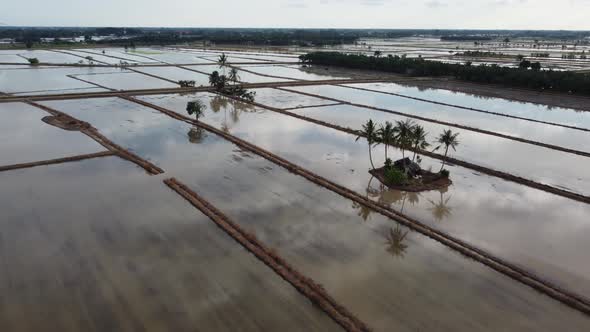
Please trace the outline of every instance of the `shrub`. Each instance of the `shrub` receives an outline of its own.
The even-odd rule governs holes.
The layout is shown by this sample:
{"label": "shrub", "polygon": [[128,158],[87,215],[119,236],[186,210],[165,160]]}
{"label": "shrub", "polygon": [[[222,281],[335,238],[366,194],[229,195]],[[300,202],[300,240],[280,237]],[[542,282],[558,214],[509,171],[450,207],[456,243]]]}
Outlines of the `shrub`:
{"label": "shrub", "polygon": [[35,65],[39,64],[39,60],[36,58],[28,58],[29,63],[33,65]]}
{"label": "shrub", "polygon": [[389,158],[387,158],[384,165],[386,170],[391,169],[393,165],[393,161]]}
{"label": "shrub", "polygon": [[393,167],[385,170],[385,180],[389,183],[396,185],[401,185],[407,182],[407,177],[402,171],[397,168]]}
{"label": "shrub", "polygon": [[440,173],[443,177],[448,178],[450,174],[450,173],[447,169],[443,169]]}
{"label": "shrub", "polygon": [[180,86],[181,87],[195,87],[195,81],[193,80],[182,80],[178,81],[178,83]]}

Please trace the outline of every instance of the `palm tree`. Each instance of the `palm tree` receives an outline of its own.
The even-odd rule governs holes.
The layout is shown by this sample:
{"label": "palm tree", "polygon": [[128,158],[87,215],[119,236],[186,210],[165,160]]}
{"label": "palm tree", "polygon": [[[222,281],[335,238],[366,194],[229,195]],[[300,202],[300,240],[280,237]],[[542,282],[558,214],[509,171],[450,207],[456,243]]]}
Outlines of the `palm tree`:
{"label": "palm tree", "polygon": [[227,65],[228,58],[227,57],[224,52],[219,57],[217,62],[219,66],[219,68],[223,70],[225,75],[225,68]]}
{"label": "palm tree", "polygon": [[362,126],[362,130],[359,134],[359,135],[356,139],[356,141],[363,137],[365,138],[368,144],[369,150],[369,156],[371,165],[373,170],[375,169],[374,164],[372,160],[372,147],[374,143],[375,145],[377,138],[377,132],[375,124],[372,120],[368,120],[367,123]]}
{"label": "palm tree", "polygon": [[210,85],[216,89],[217,91],[221,91],[225,89],[227,81],[227,77],[224,75],[219,75],[219,71],[213,71],[209,76],[209,81]]}
{"label": "palm tree", "polygon": [[217,71],[213,71],[209,76],[209,84],[212,86],[216,86],[219,81],[220,77],[219,72]]}
{"label": "palm tree", "polygon": [[404,242],[405,239],[409,231],[403,232],[398,224],[395,229],[391,228],[387,236],[387,244],[388,246],[387,251],[393,255],[397,257],[403,257],[408,247]]}
{"label": "palm tree", "polygon": [[414,154],[412,160],[414,162],[417,155],[417,151],[426,149],[430,144],[426,141],[426,138],[428,134],[425,130],[421,125],[415,125],[411,133],[411,140],[412,146],[414,150]]}
{"label": "palm tree", "polygon": [[199,118],[199,117],[203,115],[205,108],[205,104],[200,100],[194,100],[196,101],[191,101],[187,103],[186,110],[189,115],[193,115],[194,114],[196,118],[197,123]]}
{"label": "palm tree", "polygon": [[444,144],[445,148],[445,152],[443,162],[440,171],[442,171],[445,165],[445,161],[448,153],[449,147],[456,151],[456,147],[459,145],[459,141],[457,137],[458,137],[459,133],[453,133],[451,129],[446,129],[448,130],[444,130],[442,134],[440,134],[437,140],[438,146],[433,150],[435,151],[442,147]]}
{"label": "palm tree", "polygon": [[236,68],[232,67],[230,71],[228,76],[229,80],[235,84],[239,81],[240,77],[239,76],[238,71]]}
{"label": "palm tree", "polygon": [[389,159],[388,158],[388,150],[389,146],[395,144],[395,134],[393,129],[393,125],[390,121],[386,121],[385,126],[381,125],[379,131],[378,129],[378,134],[379,138],[384,145],[385,147],[385,160]]}
{"label": "palm tree", "polygon": [[394,133],[394,138],[402,152],[402,157],[405,158],[405,150],[409,147],[411,147],[411,140],[412,132],[415,124],[411,119],[407,119],[403,121],[396,121],[396,125],[393,129]]}

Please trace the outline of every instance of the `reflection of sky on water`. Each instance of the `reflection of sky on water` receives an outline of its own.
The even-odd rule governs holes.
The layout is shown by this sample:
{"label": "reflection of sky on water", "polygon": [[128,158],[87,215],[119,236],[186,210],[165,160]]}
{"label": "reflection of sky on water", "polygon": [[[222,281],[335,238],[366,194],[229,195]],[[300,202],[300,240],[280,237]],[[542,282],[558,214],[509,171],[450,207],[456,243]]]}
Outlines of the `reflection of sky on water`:
{"label": "reflection of sky on water", "polygon": [[[586,219],[590,212],[586,205],[523,186],[475,173],[467,168],[449,166],[454,185],[445,192],[432,191],[422,193],[417,197],[408,197],[395,191],[378,192],[378,181],[373,180],[368,197],[388,203],[412,216],[513,262],[522,264],[569,287],[590,295],[590,271],[585,263],[585,239],[590,231]],[[187,101],[199,98],[209,106],[201,120],[220,128],[227,118],[230,133],[258,145],[360,193],[365,193],[370,179],[366,145],[361,141],[355,142],[353,136],[276,113],[249,108],[240,111],[236,121],[228,115],[233,111],[232,102],[215,113],[210,108],[212,96],[204,94],[189,96],[146,96],[141,98],[184,114]],[[216,150],[210,146],[213,135],[208,135],[200,145],[190,144],[188,134],[191,126],[173,120],[154,111],[122,100],[112,99],[86,101],[83,107],[74,101],[49,102],[51,105],[92,123],[116,142],[133,150],[169,171],[209,174],[212,185],[218,183],[216,179],[227,175],[211,176],[222,163],[212,162]],[[438,162],[424,157],[423,168],[440,167]],[[383,163],[382,147],[374,149],[376,163]],[[228,185],[239,187],[240,177],[232,177]],[[448,213],[440,213],[441,207],[437,205],[450,209]],[[197,155],[200,147],[205,151],[206,155]],[[242,204],[241,198],[229,200]],[[357,209],[354,215],[364,214]],[[372,220],[375,215],[368,215],[367,219]],[[390,151],[397,156],[401,153]]]}
{"label": "reflection of sky on water", "polygon": [[[576,329],[587,322],[570,318],[570,310],[523,287],[489,269],[477,264],[418,234],[412,233],[404,239],[405,253],[403,258],[395,260],[387,250],[386,237],[395,223],[375,214],[366,222],[362,220],[352,202],[313,184],[249,153],[240,152],[231,144],[212,135],[208,135],[201,144],[191,144],[187,136],[190,125],[175,121],[137,106],[124,108],[118,100],[90,101],[96,105],[94,111],[87,109],[76,113],[98,114],[107,119],[94,125],[118,137],[117,143],[132,147],[164,167],[169,176],[175,176],[205,197],[248,230],[254,231],[261,240],[277,250],[298,268],[325,286],[331,294],[364,319],[372,321],[378,330],[385,330],[394,324],[400,325],[402,330],[439,326],[450,329],[459,328],[465,324],[474,324],[480,329],[515,328],[522,330],[539,328],[567,320]],[[296,126],[280,137],[297,137],[298,133],[312,131],[307,124]],[[139,122],[145,135],[140,141],[132,138],[126,127],[135,128]],[[238,124],[250,123],[254,113],[257,117],[268,114],[241,112]],[[479,324],[499,314],[498,309],[490,310],[490,306],[502,309],[503,320],[497,320],[492,326]],[[441,301],[458,313],[453,315],[434,309],[441,306]],[[126,115],[133,123],[120,118],[111,118],[107,109]],[[222,109],[214,116],[208,111],[203,119],[221,118]],[[75,109],[74,105],[57,101],[63,110]],[[273,119],[277,128],[283,129],[279,119]],[[418,312],[422,312],[421,319],[415,319]],[[84,119],[88,121],[95,115],[89,115]],[[140,113],[147,119],[140,121]],[[532,320],[532,316],[546,318]],[[254,136],[258,129],[251,128]],[[503,296],[490,296],[492,292]],[[232,131],[242,130],[233,126]],[[489,287],[493,279],[493,291]],[[399,309],[397,303],[404,303]],[[376,295],[384,300],[376,300]]]}
{"label": "reflection of sky on water", "polygon": [[[460,147],[452,154],[458,158],[480,165],[504,171],[537,181],[555,186],[562,186],[576,192],[586,194],[590,193],[590,179],[587,171],[590,167],[590,159],[588,158],[506,139],[455,128],[450,128],[455,132],[459,132]],[[340,105],[322,109],[297,110],[305,115],[360,130],[361,125],[370,118],[379,123],[389,121],[403,120],[404,117],[373,110],[345,105]],[[354,99],[356,102],[375,105],[388,102],[390,96],[339,87],[321,86],[315,87],[296,87],[290,89],[323,94],[345,99]],[[589,134],[571,134],[564,129],[550,130],[544,125],[530,124],[524,127],[527,133],[535,132],[537,137],[551,143],[557,138],[560,142],[567,142],[571,145],[587,150],[583,145],[583,138]],[[423,126],[429,132],[430,141],[448,127],[424,121],[415,121]],[[509,127],[501,131],[513,134]],[[388,108],[396,110],[396,106],[389,104]],[[343,96],[341,92],[345,92],[348,96]],[[326,113],[322,110],[333,110]],[[453,122],[461,122],[458,118]],[[363,100],[359,95],[365,95]],[[402,100],[406,99],[395,97]]]}
{"label": "reflection of sky on water", "polygon": [[[114,156],[75,163],[0,173],[0,199],[3,264],[11,269],[2,271],[12,287],[5,287],[2,300],[10,301],[12,309],[31,317],[41,312],[53,318],[27,320],[27,327],[37,331],[64,331],[73,318],[77,320],[77,329],[93,330],[97,325],[110,331],[119,330],[138,317],[119,312],[121,301],[125,301],[125,306],[140,316],[152,317],[153,309],[165,306],[167,310],[158,310],[157,320],[141,319],[142,324],[154,323],[189,331],[196,326],[213,331],[234,331],[236,326],[245,331],[276,330],[294,331],[294,327],[320,331],[339,330],[338,326],[292,287],[245,250],[196,209],[162,183],[162,177],[151,177],[128,162]],[[23,326],[21,315],[5,315],[0,326]],[[35,296],[36,301],[21,301]],[[232,316],[231,323],[226,319],[228,314]]]}
{"label": "reflection of sky on water", "polygon": [[0,166],[74,156],[80,154],[87,154],[106,150],[103,147],[85,135],[78,132],[63,130],[44,123],[41,119],[50,114],[42,110],[23,103],[2,103],[0,112],[3,118],[0,122]]}

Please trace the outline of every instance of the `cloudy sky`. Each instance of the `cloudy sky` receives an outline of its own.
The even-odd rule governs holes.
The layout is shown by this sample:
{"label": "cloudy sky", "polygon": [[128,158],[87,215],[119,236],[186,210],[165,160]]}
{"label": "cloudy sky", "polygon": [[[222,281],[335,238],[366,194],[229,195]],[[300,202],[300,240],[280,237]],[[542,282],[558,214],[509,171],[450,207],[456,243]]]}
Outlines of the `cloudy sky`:
{"label": "cloudy sky", "polygon": [[25,1],[5,0],[1,6],[0,25],[87,26],[105,26],[238,27],[359,28],[462,28],[485,29],[559,29],[590,30],[590,0],[405,0],[92,0],[31,0]]}

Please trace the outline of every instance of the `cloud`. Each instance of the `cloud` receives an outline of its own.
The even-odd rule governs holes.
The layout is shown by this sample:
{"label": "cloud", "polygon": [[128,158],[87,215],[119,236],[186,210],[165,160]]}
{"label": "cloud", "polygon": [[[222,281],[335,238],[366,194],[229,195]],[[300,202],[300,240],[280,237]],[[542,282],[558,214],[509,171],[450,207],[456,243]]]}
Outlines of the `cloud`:
{"label": "cloud", "polygon": [[445,7],[449,4],[445,3],[444,3],[440,1],[436,0],[426,1],[426,6],[434,8]]}
{"label": "cloud", "polygon": [[306,8],[308,7],[307,3],[303,0],[288,0],[283,6],[287,8]]}

